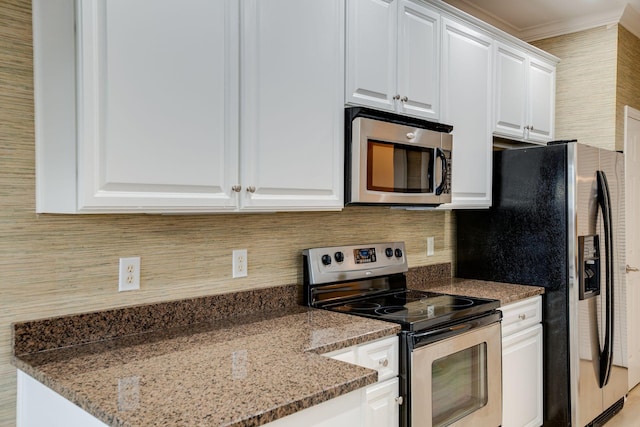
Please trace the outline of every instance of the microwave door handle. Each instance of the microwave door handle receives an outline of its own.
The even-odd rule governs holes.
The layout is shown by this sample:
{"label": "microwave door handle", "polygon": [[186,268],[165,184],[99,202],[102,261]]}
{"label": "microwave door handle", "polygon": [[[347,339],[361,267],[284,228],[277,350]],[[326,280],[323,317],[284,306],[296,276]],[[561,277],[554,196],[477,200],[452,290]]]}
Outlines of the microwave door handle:
{"label": "microwave door handle", "polygon": [[436,155],[441,161],[441,181],[439,186],[435,190],[435,195],[440,196],[444,190],[446,184],[447,170],[447,161],[446,156],[444,152],[441,148],[436,148]]}
{"label": "microwave door handle", "polygon": [[613,246],[613,234],[611,204],[610,192],[606,176],[603,171],[597,171],[597,194],[598,204],[602,212],[605,240],[605,260],[606,278],[605,282],[606,290],[605,305],[606,309],[605,332],[605,338],[603,348],[600,357],[600,386],[603,387],[608,383],[611,371],[613,355],[613,339],[614,297],[613,293],[614,273]]}

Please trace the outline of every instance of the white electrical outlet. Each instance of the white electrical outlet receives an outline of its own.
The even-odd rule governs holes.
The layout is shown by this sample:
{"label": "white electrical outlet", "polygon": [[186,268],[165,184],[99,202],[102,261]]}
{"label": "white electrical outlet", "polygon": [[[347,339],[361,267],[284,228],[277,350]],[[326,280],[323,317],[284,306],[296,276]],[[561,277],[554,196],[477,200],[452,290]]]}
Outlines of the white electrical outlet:
{"label": "white electrical outlet", "polygon": [[434,254],[434,238],[432,235],[431,237],[427,237],[427,256],[433,256]]}
{"label": "white electrical outlet", "polygon": [[248,274],[248,270],[247,249],[241,249],[239,250],[233,250],[232,271],[232,277],[235,278],[246,277]]}
{"label": "white electrical outlet", "polygon": [[125,291],[136,290],[140,288],[140,257],[132,257],[128,258],[120,258],[119,269],[119,291]]}

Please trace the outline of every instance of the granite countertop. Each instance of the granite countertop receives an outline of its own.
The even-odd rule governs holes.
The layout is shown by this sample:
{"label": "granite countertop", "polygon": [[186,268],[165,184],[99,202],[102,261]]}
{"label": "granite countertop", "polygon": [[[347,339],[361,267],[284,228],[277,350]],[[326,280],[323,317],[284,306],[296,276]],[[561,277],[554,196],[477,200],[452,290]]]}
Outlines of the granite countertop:
{"label": "granite countertop", "polygon": [[[154,306],[127,308],[124,314],[119,310],[14,324],[14,365],[109,425],[118,426],[175,425],[257,426],[376,382],[376,371],[334,360],[319,354],[397,334],[400,327],[391,323],[293,305],[281,286],[273,291],[280,295],[281,307],[265,306],[265,295],[256,292],[250,297],[261,309],[238,316],[203,321],[197,316],[180,320],[183,311],[195,311],[203,305],[199,300]],[[132,334],[112,331],[112,336],[100,336],[106,323],[114,323],[143,313],[153,317],[142,322],[148,325]],[[227,298],[225,302],[244,301],[243,297]],[[222,306],[216,298],[206,304]],[[86,343],[86,334],[93,334],[92,341]],[[74,337],[76,327],[85,331]],[[155,331],[165,321],[166,327]]]}
{"label": "granite countertop", "polygon": [[416,268],[408,278],[408,287],[417,290],[425,290],[447,294],[499,300],[501,306],[534,296],[544,294],[544,287],[523,285],[472,279],[433,277],[430,273],[429,269]]}
{"label": "granite countertop", "polygon": [[[13,324],[14,365],[110,426],[186,425],[211,426],[255,426],[264,424],[376,382],[376,371],[320,356],[324,353],[397,334],[401,329],[398,324],[299,306],[297,284],[277,287],[124,308]],[[544,293],[544,288],[475,280],[451,278],[451,265],[447,263],[410,269],[407,278],[408,288],[500,300],[502,305]]]}

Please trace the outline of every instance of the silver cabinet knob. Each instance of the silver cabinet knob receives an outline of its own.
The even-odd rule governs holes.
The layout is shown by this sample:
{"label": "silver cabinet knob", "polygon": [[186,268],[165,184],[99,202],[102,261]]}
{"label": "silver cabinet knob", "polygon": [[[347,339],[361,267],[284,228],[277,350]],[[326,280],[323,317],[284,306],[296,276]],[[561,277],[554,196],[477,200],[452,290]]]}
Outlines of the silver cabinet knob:
{"label": "silver cabinet knob", "polygon": [[416,135],[414,134],[416,133],[410,132],[406,134],[406,138],[409,139],[407,140],[414,139]]}
{"label": "silver cabinet knob", "polygon": [[254,186],[250,186],[248,187],[247,187],[246,191],[250,193],[255,193],[256,189]]}
{"label": "silver cabinet knob", "polygon": [[401,98],[401,102],[406,102],[408,101],[408,97],[406,96],[405,96]]}
{"label": "silver cabinet knob", "polygon": [[395,398],[395,402],[399,405],[402,405],[403,403],[403,397],[401,396],[399,396]]}
{"label": "silver cabinet knob", "polygon": [[232,190],[235,192],[240,192],[242,188],[240,185],[234,185],[233,187],[232,185]]}
{"label": "silver cabinet knob", "polygon": [[379,364],[384,367],[388,367],[389,363],[388,359],[384,358],[386,359],[383,359],[379,360]]}
{"label": "silver cabinet knob", "polygon": [[394,100],[398,100],[400,99],[400,95],[398,94],[393,97]]}
{"label": "silver cabinet knob", "polygon": [[517,317],[521,320],[525,320],[526,318],[526,314],[522,313],[524,314],[521,314]]}

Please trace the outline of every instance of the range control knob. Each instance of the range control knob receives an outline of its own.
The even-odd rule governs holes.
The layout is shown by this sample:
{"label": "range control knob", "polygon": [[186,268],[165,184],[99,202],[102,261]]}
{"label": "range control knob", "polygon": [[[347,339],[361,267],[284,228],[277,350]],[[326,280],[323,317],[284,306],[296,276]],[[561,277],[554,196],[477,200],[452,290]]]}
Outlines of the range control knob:
{"label": "range control knob", "polygon": [[322,263],[322,264],[326,266],[331,264],[332,260],[330,255],[326,254],[324,255],[323,255],[321,259]]}
{"label": "range control knob", "polygon": [[395,248],[395,255],[397,258],[401,258],[403,255],[403,253],[401,249],[397,248],[396,250]]}
{"label": "range control knob", "polygon": [[391,257],[393,256],[394,252],[392,248],[386,248],[385,251],[385,255],[390,258]]}
{"label": "range control knob", "polygon": [[343,252],[339,251],[334,254],[334,256],[335,260],[339,263],[343,262],[344,260],[344,256]]}

